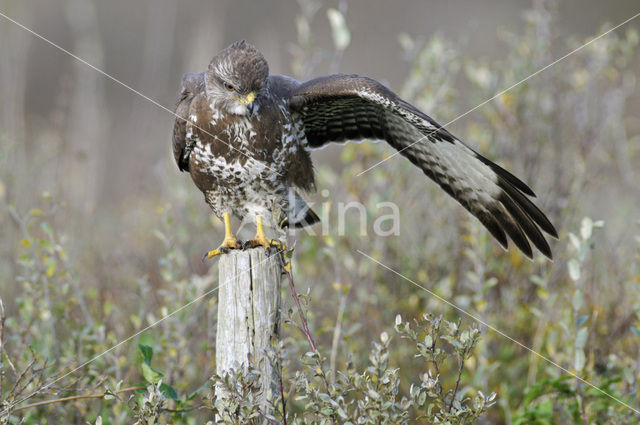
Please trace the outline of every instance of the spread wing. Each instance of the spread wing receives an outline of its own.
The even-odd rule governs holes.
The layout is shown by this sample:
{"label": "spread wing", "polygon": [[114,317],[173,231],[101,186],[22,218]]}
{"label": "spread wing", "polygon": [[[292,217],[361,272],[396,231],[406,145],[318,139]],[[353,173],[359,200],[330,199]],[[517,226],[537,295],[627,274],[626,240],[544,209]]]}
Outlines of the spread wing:
{"label": "spread wing", "polygon": [[305,133],[310,147],[320,147],[330,142],[366,139],[383,139],[419,168],[430,178],[480,220],[505,249],[508,245],[507,236],[529,257],[533,257],[529,240],[547,257],[552,258],[551,250],[541,230],[557,238],[557,232],[549,220],[528,198],[536,196],[527,185],[510,173],[479,154],[463,143],[425,114],[401,99],[386,87],[372,79],[355,75],[331,75],[306,82],[291,92],[289,99],[291,109],[299,114],[304,124]]}
{"label": "spread wing", "polygon": [[172,140],[174,157],[178,166],[181,171],[189,171],[189,155],[191,151],[191,147],[186,137],[187,131],[187,121],[191,103],[196,95],[204,92],[204,72],[198,73],[187,73],[182,76],[181,90],[177,99],[175,112],[176,116],[174,124]]}

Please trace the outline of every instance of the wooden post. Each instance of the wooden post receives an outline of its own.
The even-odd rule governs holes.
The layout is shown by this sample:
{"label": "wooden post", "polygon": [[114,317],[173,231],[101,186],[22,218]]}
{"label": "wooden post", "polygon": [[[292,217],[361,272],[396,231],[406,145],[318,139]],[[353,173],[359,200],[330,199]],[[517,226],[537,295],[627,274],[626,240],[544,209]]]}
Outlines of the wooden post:
{"label": "wooden post", "polygon": [[[278,370],[274,370],[264,352],[277,343],[279,337],[281,300],[280,287],[282,272],[279,254],[273,253],[267,258],[264,248],[257,248],[246,251],[233,251],[220,257],[219,264],[219,291],[217,332],[216,341],[216,373],[221,376],[231,369],[238,370],[247,366],[251,354],[251,365],[260,371],[263,398],[269,393],[275,398],[279,392]],[[225,397],[223,391],[217,387],[216,392],[217,397]],[[262,405],[267,408],[266,402]]]}

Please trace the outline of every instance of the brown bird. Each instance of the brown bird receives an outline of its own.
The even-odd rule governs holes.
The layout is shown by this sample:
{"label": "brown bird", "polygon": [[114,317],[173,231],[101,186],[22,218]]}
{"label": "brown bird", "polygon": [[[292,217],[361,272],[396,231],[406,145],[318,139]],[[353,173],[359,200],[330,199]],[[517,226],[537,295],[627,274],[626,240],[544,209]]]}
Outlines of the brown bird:
{"label": "brown bird", "polygon": [[[211,257],[232,249],[257,246],[268,247],[279,243],[265,237],[263,220],[273,227],[312,225],[320,220],[294,189],[307,191],[315,188],[314,173],[309,151],[333,142],[369,139],[384,139],[482,222],[504,248],[508,247],[507,235],[530,259],[533,254],[529,240],[548,258],[553,257],[542,230],[557,239],[555,227],[529,198],[536,196],[529,187],[515,176],[471,149],[428,116],[373,79],[356,75],[329,75],[301,83],[290,77],[269,74],[267,61],[257,49],[244,41],[231,44],[213,58],[206,72],[184,74],[177,104],[173,138],[173,151],[179,170],[188,171],[215,214],[225,221],[225,238],[221,246],[206,255]],[[233,235],[230,214],[256,223],[257,233],[254,239],[242,245]]]}

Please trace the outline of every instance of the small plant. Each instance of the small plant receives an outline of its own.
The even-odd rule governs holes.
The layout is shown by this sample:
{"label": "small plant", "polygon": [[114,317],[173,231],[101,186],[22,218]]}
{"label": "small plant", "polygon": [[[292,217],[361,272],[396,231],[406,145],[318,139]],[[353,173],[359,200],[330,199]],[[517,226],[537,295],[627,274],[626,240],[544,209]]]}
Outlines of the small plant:
{"label": "small plant", "polygon": [[[359,371],[354,362],[347,362],[344,369],[335,371],[335,380],[329,383],[326,378],[331,372],[324,367],[324,360],[318,352],[308,352],[302,358],[297,368],[289,366],[292,375],[282,377],[285,385],[281,394],[289,393],[287,401],[277,396],[269,402],[271,414],[266,415],[261,394],[259,371],[250,368],[232,372],[221,377],[216,375],[211,379],[210,408],[222,424],[240,424],[263,423],[265,418],[270,423],[305,424],[408,424],[423,420],[427,423],[473,424],[495,403],[496,393],[485,396],[483,392],[467,386],[463,381],[464,362],[470,359],[481,335],[476,328],[461,328],[459,323],[454,323],[426,314],[422,319],[408,323],[397,317],[395,329],[398,336],[413,343],[416,357],[423,360],[423,373],[419,373],[419,379],[404,386],[407,390],[401,390],[400,370],[390,366],[390,345],[393,338],[385,331],[372,345],[367,362]],[[455,386],[445,389],[440,371],[445,362],[457,363]],[[225,398],[216,397],[216,391],[223,391]],[[282,346],[280,352],[287,351]]]}
{"label": "small plant", "polygon": [[[480,338],[480,331],[476,328],[460,329],[460,323],[443,320],[442,316],[435,316],[425,313],[422,323],[416,320],[413,327],[408,323],[403,322],[399,314],[396,319],[396,331],[403,337],[415,342],[418,353],[415,355],[427,361],[428,368],[426,372],[422,374],[420,384],[416,386],[412,385],[410,392],[414,404],[426,413],[422,416],[432,423],[472,423],[480,417],[487,409],[495,403],[496,393],[492,393],[487,396],[481,391],[468,388],[463,391],[460,386],[464,368],[464,364],[472,355],[474,349]],[[444,363],[454,358],[457,364],[457,379],[453,388],[445,389],[442,381],[441,370]]]}
{"label": "small plant", "polygon": [[[559,333],[551,332],[551,339],[560,338],[566,343],[555,353],[554,360],[572,373],[562,373],[556,368],[549,368],[548,372],[551,377],[539,380],[526,389],[523,405],[523,411],[514,418],[514,424],[574,423],[586,425],[593,423],[638,423],[630,421],[630,415],[638,368],[638,361],[622,362],[618,356],[611,355],[608,359],[598,359],[598,348],[588,342],[594,328],[595,315],[589,301],[585,297],[585,284],[592,269],[589,264],[589,257],[595,248],[594,230],[604,227],[604,222],[585,217],[580,224],[580,230],[577,234],[569,233],[572,256],[567,262],[568,276],[573,285],[573,292],[564,299],[557,300],[558,308],[564,315],[558,322],[560,329]],[[632,325],[630,331],[640,336],[636,329]],[[593,365],[588,367],[591,361]],[[622,385],[626,379],[626,385]]]}

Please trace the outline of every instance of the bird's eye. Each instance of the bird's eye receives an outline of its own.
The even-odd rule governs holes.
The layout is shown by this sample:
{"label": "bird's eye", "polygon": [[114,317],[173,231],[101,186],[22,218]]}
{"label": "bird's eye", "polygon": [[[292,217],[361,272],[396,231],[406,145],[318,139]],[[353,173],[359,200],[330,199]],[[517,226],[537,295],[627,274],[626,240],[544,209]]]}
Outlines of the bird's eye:
{"label": "bird's eye", "polygon": [[228,83],[224,83],[224,87],[229,91],[234,91],[235,89],[236,88],[232,85]]}

